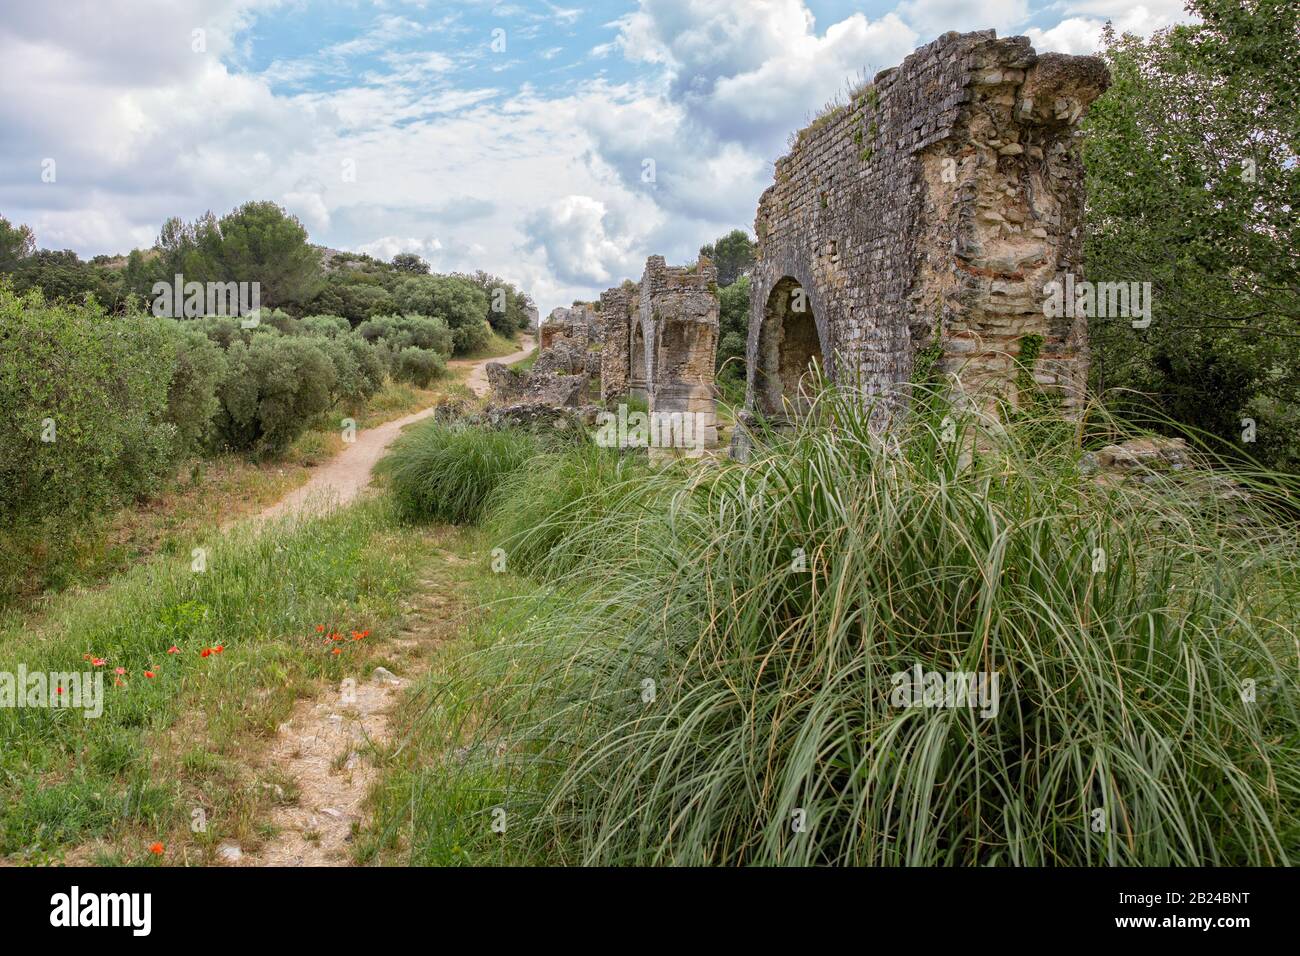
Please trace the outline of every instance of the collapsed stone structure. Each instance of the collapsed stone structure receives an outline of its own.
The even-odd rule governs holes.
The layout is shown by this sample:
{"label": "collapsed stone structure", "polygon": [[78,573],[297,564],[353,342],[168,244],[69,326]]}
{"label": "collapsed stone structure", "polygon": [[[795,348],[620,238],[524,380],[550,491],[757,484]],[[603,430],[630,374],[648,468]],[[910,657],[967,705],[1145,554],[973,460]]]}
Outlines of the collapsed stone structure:
{"label": "collapsed stone structure", "polygon": [[1083,174],[1076,133],[1087,106],[1109,85],[1105,67],[1098,58],[1035,53],[1026,37],[997,39],[993,31],[950,33],[919,49],[801,132],[789,154],[776,162],[775,184],[762,195],[756,218],[757,251],[751,286],[746,413],[780,420],[802,408],[799,381],[815,359],[835,381],[858,384],[886,416],[909,396],[909,382],[932,368],[953,376],[969,400],[983,402],[998,394],[1014,403],[1018,357],[1038,356],[1031,373],[1039,386],[1056,391],[1068,412],[1077,409],[1087,370],[1086,318],[1047,318],[1043,286],[1080,266]]}
{"label": "collapsed stone structure", "polygon": [[689,416],[691,437],[705,447],[716,444],[716,409],[713,389],[719,322],[716,268],[705,258],[692,266],[670,267],[662,256],[651,256],[639,284],[628,281],[603,293],[599,303],[578,303],[568,308],[556,308],[540,329],[538,357],[530,372],[523,375],[495,362],[486,366],[493,393],[501,400],[578,407],[598,396],[610,408],[632,397],[645,398],[652,414]]}

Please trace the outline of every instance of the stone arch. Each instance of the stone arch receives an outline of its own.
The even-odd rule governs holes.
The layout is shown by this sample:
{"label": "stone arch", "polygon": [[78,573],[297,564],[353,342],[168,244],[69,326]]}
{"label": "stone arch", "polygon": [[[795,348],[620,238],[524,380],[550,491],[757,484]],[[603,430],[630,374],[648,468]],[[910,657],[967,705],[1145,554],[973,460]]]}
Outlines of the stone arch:
{"label": "stone arch", "polygon": [[755,395],[758,409],[765,415],[778,418],[806,411],[808,404],[807,391],[809,384],[806,377],[814,362],[825,372],[829,373],[822,326],[824,318],[815,311],[813,290],[791,275],[786,275],[774,283],[762,302],[754,376]]}

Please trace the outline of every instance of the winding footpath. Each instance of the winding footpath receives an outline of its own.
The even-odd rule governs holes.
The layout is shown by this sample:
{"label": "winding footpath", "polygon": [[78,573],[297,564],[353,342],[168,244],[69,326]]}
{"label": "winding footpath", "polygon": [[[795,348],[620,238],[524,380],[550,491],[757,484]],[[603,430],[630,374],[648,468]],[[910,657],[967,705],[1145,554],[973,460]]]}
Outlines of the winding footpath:
{"label": "winding footpath", "polygon": [[[405,623],[399,634],[385,636],[386,653],[403,676],[376,667],[369,676],[359,673],[296,703],[260,760],[263,767],[274,767],[293,784],[294,794],[275,807],[269,819],[277,834],[254,852],[245,854],[234,842],[222,845],[217,858],[227,865],[296,867],[351,865],[354,833],[365,819],[364,799],[379,773],[372,757],[390,738],[390,716],[404,688],[429,667],[433,650],[456,615],[455,600],[444,593],[447,585],[436,574],[420,579],[418,592],[404,605]],[[433,414],[433,407],[358,433],[357,441],[319,469],[309,482],[257,516],[258,523],[287,514],[310,515],[349,503],[368,486],[374,466],[402,429]],[[531,355],[533,340],[525,335],[521,352],[493,359],[452,361],[451,368],[470,368],[466,384],[478,398],[488,395],[486,367],[489,362],[515,363]],[[429,557],[434,564],[457,560],[433,547]]]}
{"label": "winding footpath", "polygon": [[[260,523],[288,515],[316,514],[348,504],[357,497],[370,482],[374,467],[389,446],[404,428],[433,414],[435,408],[431,407],[372,428],[358,431],[355,441],[328,462],[318,468],[306,483],[260,513],[253,520]],[[465,384],[478,397],[485,397],[489,390],[486,367],[490,362],[498,362],[508,365],[525,359],[532,353],[534,340],[524,335],[522,350],[509,355],[482,360],[462,359],[449,362],[449,369],[470,368]]]}

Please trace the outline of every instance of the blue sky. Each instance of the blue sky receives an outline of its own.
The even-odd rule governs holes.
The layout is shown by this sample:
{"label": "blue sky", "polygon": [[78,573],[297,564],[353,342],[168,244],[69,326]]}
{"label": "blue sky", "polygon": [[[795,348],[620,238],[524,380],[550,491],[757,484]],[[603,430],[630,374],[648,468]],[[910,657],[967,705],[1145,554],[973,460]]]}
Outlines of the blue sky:
{"label": "blue sky", "polygon": [[684,262],[705,242],[736,226],[751,228],[755,206],[788,137],[854,76],[882,70],[943,31],[996,28],[1000,35],[1028,34],[1040,51],[1091,52],[1103,21],[1143,34],[1184,18],[1180,0],[980,0],[516,0],[67,0],[54,4],[0,0],[0,155],[0,216],[34,227],[40,246],[73,249],[85,256],[150,246],[167,215],[222,214],[247,199],[272,199],[298,216],[318,243],[389,258],[398,251],[417,251],[441,271],[488,269],[530,289],[544,312],[639,274],[649,253]]}

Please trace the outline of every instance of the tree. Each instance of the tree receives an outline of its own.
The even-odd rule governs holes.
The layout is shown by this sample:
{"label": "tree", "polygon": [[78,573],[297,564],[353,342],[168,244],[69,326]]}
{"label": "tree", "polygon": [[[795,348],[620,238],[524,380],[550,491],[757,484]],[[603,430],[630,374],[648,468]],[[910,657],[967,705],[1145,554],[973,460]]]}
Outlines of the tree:
{"label": "tree", "polygon": [[319,253],[309,244],[307,231],[297,219],[272,202],[248,202],[224,217],[214,226],[201,221],[195,238],[205,262],[216,261],[221,281],[259,282],[262,305],[272,307],[303,306],[316,294],[322,279]]}
{"label": "tree", "polygon": [[21,261],[35,252],[35,237],[30,227],[22,224],[15,226],[0,215],[0,272],[13,272]]}
{"label": "tree", "polygon": [[725,287],[730,285],[743,275],[747,275],[754,264],[754,244],[745,231],[740,229],[735,229],[729,233],[715,241],[700,248],[700,255],[709,259],[717,266],[719,287]]}
{"label": "tree", "polygon": [[487,298],[487,309],[484,318],[499,335],[511,338],[516,332],[528,328],[531,299],[508,281],[480,270],[472,275],[459,276],[481,289]]}
{"label": "tree", "polygon": [[[1286,0],[1191,0],[1188,7],[1203,22],[1162,30],[1148,40],[1106,32],[1106,57],[1113,85],[1091,108],[1085,144],[1087,199],[1085,263],[1090,280],[1151,282],[1153,306],[1150,327],[1136,330],[1126,320],[1094,319],[1090,324],[1094,389],[1132,389],[1121,408],[1130,414],[1167,416],[1212,433],[1274,466],[1300,466],[1300,278],[1300,185],[1295,162],[1300,150],[1300,33],[1300,7]],[[1243,419],[1256,419],[1257,443],[1248,448],[1240,443]]]}
{"label": "tree", "polygon": [[399,272],[417,275],[429,273],[430,269],[429,264],[416,254],[412,253],[399,253],[393,257],[391,264],[393,269]]}
{"label": "tree", "polygon": [[737,281],[719,290],[720,310],[719,344],[717,351],[717,366],[720,376],[744,382],[746,375],[746,348],[748,332],[749,306],[749,276],[741,276]]}
{"label": "tree", "polygon": [[489,328],[485,320],[489,303],[488,295],[471,280],[464,276],[444,275],[432,275],[407,278],[398,284],[394,294],[399,310],[404,313],[430,316],[442,319],[452,331],[456,355],[472,352],[486,345],[489,339]]}

